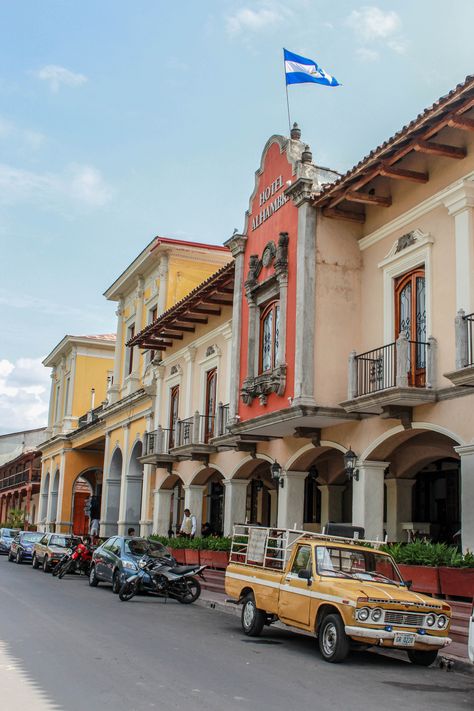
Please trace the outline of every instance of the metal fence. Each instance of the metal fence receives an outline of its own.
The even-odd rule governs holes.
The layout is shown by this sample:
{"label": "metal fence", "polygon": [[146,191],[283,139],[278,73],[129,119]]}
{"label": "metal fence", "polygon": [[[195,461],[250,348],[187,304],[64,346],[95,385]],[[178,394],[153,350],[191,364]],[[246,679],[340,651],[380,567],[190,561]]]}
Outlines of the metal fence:
{"label": "metal fence", "polygon": [[384,346],[371,350],[356,356],[357,370],[357,394],[360,396],[380,391],[391,387],[395,387],[396,381],[396,344],[394,342]]}

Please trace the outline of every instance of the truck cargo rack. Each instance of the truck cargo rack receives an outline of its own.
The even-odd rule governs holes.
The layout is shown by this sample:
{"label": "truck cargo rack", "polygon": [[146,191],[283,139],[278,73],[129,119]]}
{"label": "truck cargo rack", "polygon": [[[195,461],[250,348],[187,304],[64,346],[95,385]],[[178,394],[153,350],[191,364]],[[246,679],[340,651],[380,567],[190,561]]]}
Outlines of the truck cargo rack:
{"label": "truck cargo rack", "polygon": [[385,541],[353,538],[294,529],[283,529],[245,524],[234,524],[229,563],[245,564],[265,568],[281,570],[285,568],[295,544],[301,538],[345,544],[369,546],[379,548]]}

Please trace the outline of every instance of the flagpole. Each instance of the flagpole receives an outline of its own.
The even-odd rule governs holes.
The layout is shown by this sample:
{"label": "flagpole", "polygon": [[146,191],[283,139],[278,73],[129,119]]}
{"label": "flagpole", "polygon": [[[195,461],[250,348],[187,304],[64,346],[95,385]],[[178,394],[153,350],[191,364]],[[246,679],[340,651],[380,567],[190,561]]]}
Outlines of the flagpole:
{"label": "flagpole", "polygon": [[288,85],[286,79],[286,68],[285,63],[284,48],[283,51],[283,55],[284,63],[283,61],[284,77],[286,93],[287,111],[288,119],[289,133],[289,137],[291,134],[291,127],[290,108],[289,104]]}

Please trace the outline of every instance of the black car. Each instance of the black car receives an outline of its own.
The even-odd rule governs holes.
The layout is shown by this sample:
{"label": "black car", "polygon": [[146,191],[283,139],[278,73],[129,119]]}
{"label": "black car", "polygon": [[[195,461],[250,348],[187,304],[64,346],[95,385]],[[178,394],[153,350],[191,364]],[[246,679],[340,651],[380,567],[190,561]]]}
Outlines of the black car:
{"label": "black car", "polygon": [[101,582],[110,583],[115,594],[119,592],[122,584],[126,578],[136,573],[138,569],[138,562],[144,554],[153,557],[167,557],[172,565],[175,561],[168,550],[159,542],[142,538],[115,536],[110,538],[94,551],[89,579],[90,586],[95,587]]}
{"label": "black car", "polygon": [[0,554],[8,555],[14,537],[20,532],[19,529],[7,528],[0,528]]}
{"label": "black car", "polygon": [[17,564],[24,562],[31,562],[33,554],[33,550],[34,544],[42,538],[43,532],[23,531],[17,534],[13,540],[8,555],[8,560],[11,561],[15,560]]}

